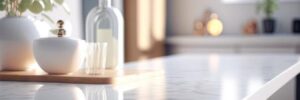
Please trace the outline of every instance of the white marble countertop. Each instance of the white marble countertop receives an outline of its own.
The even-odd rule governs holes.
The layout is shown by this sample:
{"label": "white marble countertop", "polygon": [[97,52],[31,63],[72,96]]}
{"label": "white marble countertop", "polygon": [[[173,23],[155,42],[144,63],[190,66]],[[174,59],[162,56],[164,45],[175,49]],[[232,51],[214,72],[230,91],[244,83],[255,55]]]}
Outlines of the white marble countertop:
{"label": "white marble countertop", "polygon": [[243,99],[248,100],[262,100],[267,98],[296,75],[300,71],[300,67],[297,63],[299,55],[291,54],[241,54],[237,55],[233,54],[228,54],[216,55],[218,54],[206,55],[190,54],[188,55],[178,55],[167,57],[159,58],[147,61],[129,63],[125,67],[153,68],[164,68],[165,74],[160,77],[141,82],[133,82],[130,84],[125,84],[116,86],[106,85],[76,84],[52,83],[28,82],[8,82],[0,81],[0,100],[167,100],[239,100]]}

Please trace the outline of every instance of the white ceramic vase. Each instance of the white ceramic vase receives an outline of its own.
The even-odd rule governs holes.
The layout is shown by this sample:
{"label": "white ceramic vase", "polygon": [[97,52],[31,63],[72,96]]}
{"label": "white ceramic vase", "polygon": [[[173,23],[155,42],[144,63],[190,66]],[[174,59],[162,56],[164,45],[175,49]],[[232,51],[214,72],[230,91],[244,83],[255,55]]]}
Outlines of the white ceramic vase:
{"label": "white ceramic vase", "polygon": [[0,20],[0,62],[1,66],[0,69],[4,70],[8,70],[19,71],[25,70],[35,63],[35,61],[32,52],[32,44],[33,40],[38,38],[40,37],[39,32],[35,25],[34,21],[26,17],[5,17]]}
{"label": "white ceramic vase", "polygon": [[42,69],[49,74],[66,74],[71,73],[79,69],[84,59],[86,47],[85,43],[83,40],[73,39],[65,37],[54,37],[50,38],[43,38],[35,40],[33,44],[34,54],[35,57],[37,62]]}

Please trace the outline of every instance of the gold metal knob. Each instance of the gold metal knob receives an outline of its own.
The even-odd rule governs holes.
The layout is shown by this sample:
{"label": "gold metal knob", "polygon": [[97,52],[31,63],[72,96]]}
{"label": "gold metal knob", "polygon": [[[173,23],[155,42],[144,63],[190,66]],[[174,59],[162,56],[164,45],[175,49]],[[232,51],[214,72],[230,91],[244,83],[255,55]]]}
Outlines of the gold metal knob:
{"label": "gold metal knob", "polygon": [[64,21],[63,20],[59,20],[57,21],[58,27],[58,34],[57,32],[58,37],[63,37],[66,33],[65,29],[63,28],[64,26]]}

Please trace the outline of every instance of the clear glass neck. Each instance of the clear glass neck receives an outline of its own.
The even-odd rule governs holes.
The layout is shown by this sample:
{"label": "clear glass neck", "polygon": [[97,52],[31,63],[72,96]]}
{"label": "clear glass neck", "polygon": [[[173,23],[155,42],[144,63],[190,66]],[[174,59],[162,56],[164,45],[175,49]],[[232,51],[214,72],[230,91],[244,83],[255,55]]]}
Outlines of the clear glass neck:
{"label": "clear glass neck", "polygon": [[101,7],[105,7],[103,8],[110,7],[111,7],[111,0],[98,0],[98,4],[100,4],[97,6]]}

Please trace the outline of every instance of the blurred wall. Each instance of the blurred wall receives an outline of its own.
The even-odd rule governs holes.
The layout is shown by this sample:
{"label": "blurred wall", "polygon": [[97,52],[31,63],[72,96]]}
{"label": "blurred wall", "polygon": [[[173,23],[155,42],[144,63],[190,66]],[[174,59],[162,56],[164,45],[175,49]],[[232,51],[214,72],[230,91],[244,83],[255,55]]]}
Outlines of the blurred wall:
{"label": "blurred wall", "polygon": [[[82,38],[83,30],[83,21],[81,20],[82,18],[82,1],[84,0],[65,0],[66,2],[69,6],[71,13],[71,15],[63,15],[62,18],[65,19],[69,19],[71,22],[73,32],[72,30],[72,36],[75,37]],[[52,13],[51,16],[55,17],[60,16],[56,14],[58,13]]]}
{"label": "blurred wall", "polygon": [[[254,18],[261,20],[263,14],[257,15],[256,10],[256,3],[242,4],[225,4],[220,0],[167,0],[168,7],[167,10],[167,33],[173,35],[192,34],[194,21],[202,15],[205,9],[209,8],[218,14],[220,19],[224,22],[224,30],[223,34],[228,35],[241,34],[242,28],[247,20]],[[298,2],[284,2],[280,3],[280,7],[278,11],[274,15],[277,20],[277,32],[282,33],[286,33],[291,32],[292,19],[296,17],[300,17],[300,1]]]}

